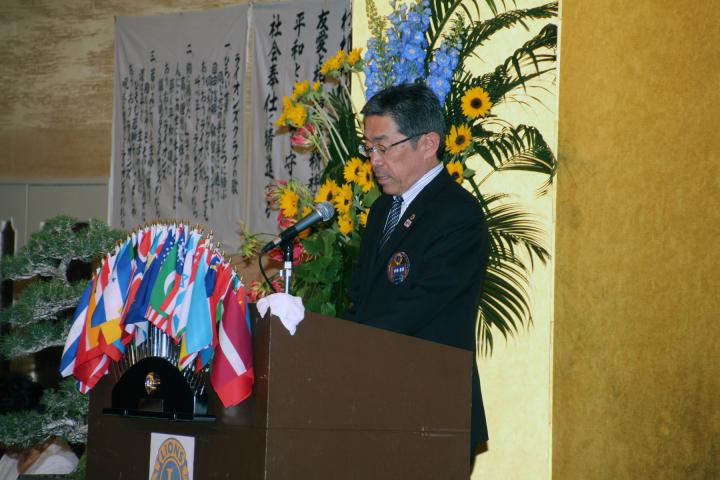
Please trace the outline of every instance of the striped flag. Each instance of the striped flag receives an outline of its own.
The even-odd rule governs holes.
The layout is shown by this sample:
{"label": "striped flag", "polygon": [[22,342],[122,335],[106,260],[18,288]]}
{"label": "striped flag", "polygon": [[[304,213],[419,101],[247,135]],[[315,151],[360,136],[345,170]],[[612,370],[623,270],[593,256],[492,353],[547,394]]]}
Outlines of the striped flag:
{"label": "striped flag", "polygon": [[250,322],[246,296],[244,286],[239,284],[239,279],[234,278],[235,287],[228,292],[222,304],[223,316],[219,326],[219,345],[213,358],[211,376],[211,383],[218,396],[226,408],[240,403],[250,396],[254,379],[254,373],[252,359],[252,343]]}
{"label": "striped flag", "polygon": [[62,377],[67,377],[73,373],[79,347],[83,338],[87,317],[89,300],[93,290],[96,278],[94,277],[88,284],[82,295],[74,313],[71,328],[66,341],[63,353],[61,357],[59,370]]}

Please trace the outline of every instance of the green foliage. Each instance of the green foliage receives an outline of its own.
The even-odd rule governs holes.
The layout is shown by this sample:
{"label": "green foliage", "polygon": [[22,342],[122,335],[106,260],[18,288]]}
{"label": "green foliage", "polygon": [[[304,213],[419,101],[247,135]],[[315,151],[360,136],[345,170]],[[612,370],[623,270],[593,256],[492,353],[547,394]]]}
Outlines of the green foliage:
{"label": "green foliage", "polygon": [[352,260],[356,258],[359,247],[360,237],[356,232],[352,232],[349,243],[341,243],[337,241],[337,233],[329,229],[324,229],[302,241],[306,251],[311,256],[313,260],[298,265],[295,270],[299,280],[296,284],[295,293],[305,299],[305,306],[308,310],[331,316],[336,316],[342,313],[349,305],[345,293],[349,284],[352,267]]}
{"label": "green foliage", "polygon": [[[3,259],[0,265],[0,278],[15,280],[30,280],[13,305],[0,313],[0,322],[10,324],[10,331],[0,338],[0,355],[10,359],[38,352],[49,347],[63,346],[71,325],[70,317],[86,285],[83,281],[71,286],[67,278],[67,268],[73,260],[91,263],[114,248],[116,243],[127,236],[124,232],[111,229],[101,222],[92,219],[86,227],[78,224],[78,220],[67,216],[59,216],[47,221],[41,230],[31,236],[28,243],[14,256]],[[40,411],[15,412],[0,416],[0,443],[27,447],[40,443],[55,435],[75,444],[85,442],[87,431],[86,419],[87,399],[76,390],[73,380],[65,380],[58,390],[46,390],[42,398]]]}
{"label": "green foliage", "polygon": [[57,346],[63,346],[71,325],[70,322],[62,322],[50,322],[34,323],[22,329],[14,329],[0,337],[0,355],[9,359],[31,354],[38,352],[50,347]]}
{"label": "green foliage", "polygon": [[52,436],[59,436],[71,443],[85,443],[87,436],[86,414],[87,416],[88,399],[77,391],[72,380],[64,380],[57,391],[49,390],[45,391],[41,400],[41,411],[21,411],[0,415],[0,443],[26,448],[43,442]]}
{"label": "green foliage", "polygon": [[9,308],[0,311],[0,323],[8,323],[13,327],[23,328],[37,322],[58,319],[76,306],[83,291],[86,286],[82,281],[74,285],[68,285],[64,280],[54,279],[46,282],[33,282],[23,292],[21,297]]}
{"label": "green foliage", "polygon": [[38,276],[64,279],[67,267],[72,260],[90,262],[102,252],[108,252],[115,243],[121,240],[126,236],[125,232],[111,229],[98,220],[89,220],[87,228],[80,229],[76,227],[78,220],[67,216],[58,216],[46,222],[41,230],[32,235],[28,243],[13,257],[4,260],[0,264],[0,279],[22,280]]}

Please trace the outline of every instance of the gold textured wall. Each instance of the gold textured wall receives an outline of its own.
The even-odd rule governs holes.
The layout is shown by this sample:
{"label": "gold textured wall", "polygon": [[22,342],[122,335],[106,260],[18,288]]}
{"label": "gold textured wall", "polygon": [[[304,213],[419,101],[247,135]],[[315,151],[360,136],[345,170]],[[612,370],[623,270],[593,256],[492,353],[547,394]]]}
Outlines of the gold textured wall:
{"label": "gold textured wall", "polygon": [[553,477],[557,479],[720,479],[720,330],[717,326],[720,309],[720,260],[717,244],[720,233],[720,114],[720,36],[718,3],[686,0],[566,1],[562,6],[559,149],[560,168],[557,191],[553,419]]}
{"label": "gold textured wall", "polygon": [[142,0],[1,0],[0,9],[0,177],[108,177],[110,171],[114,44],[114,16],[147,15],[211,8],[246,3],[241,0],[170,0],[149,2]]}

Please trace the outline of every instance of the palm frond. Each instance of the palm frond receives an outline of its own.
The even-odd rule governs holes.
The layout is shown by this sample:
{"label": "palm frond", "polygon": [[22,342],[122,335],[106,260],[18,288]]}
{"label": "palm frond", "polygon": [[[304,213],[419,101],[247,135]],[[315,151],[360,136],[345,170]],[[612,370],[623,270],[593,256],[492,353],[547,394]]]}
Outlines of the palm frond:
{"label": "palm frond", "polygon": [[493,352],[493,329],[497,329],[505,338],[518,332],[520,326],[528,326],[532,324],[532,312],[530,307],[529,274],[527,270],[516,265],[511,260],[499,259],[496,263],[492,263],[488,266],[483,284],[483,289],[480,299],[479,314],[478,342],[481,352],[486,355]]}
{"label": "palm frond", "polygon": [[[518,49],[491,73],[475,76],[469,71],[458,71],[456,81],[458,88],[451,92],[448,103],[453,105],[459,112],[460,99],[463,92],[471,88],[479,86],[488,92],[491,100],[494,104],[500,103],[505,95],[519,86],[524,86],[528,81],[554,70],[557,57],[554,52],[557,42],[557,26],[549,23],[535,36]],[[546,64],[552,64],[552,67],[542,68]],[[533,71],[526,71],[532,66]]]}
{"label": "palm frond", "polygon": [[556,160],[553,152],[538,130],[530,126],[520,125],[516,127],[506,127],[501,132],[489,135],[482,139],[475,147],[476,152],[496,171],[508,171],[512,170],[539,173],[547,177],[546,185],[540,188],[547,188],[554,178],[556,167]]}
{"label": "palm frond", "polygon": [[528,268],[518,255],[517,251],[524,251],[530,261],[530,268],[534,268],[534,261],[538,260],[545,265],[551,256],[544,245],[544,230],[542,225],[535,216],[529,213],[521,205],[513,203],[505,203],[506,195],[497,194],[484,197],[481,202],[486,213],[487,221],[491,242],[490,247],[491,251],[490,258],[491,262],[501,259],[505,259],[522,268]]}
{"label": "palm frond", "polygon": [[[481,8],[478,0],[430,0],[430,7],[431,11],[430,20],[430,25],[427,32],[427,38],[430,46],[429,51],[437,47],[442,37],[442,33],[445,28],[453,18],[460,14],[461,9],[469,19],[476,19],[480,17]],[[494,17],[498,11],[495,0],[485,0],[486,4],[490,9]],[[505,2],[501,0],[504,6]]]}
{"label": "palm frond", "polygon": [[546,19],[556,17],[558,12],[558,6],[557,2],[554,2],[532,8],[514,10],[499,14],[494,17],[484,21],[475,21],[467,28],[462,36],[462,45],[460,53],[459,51],[460,62],[471,56],[476,55],[477,49],[483,45],[492,36],[499,31],[521,25],[527,30],[530,30],[526,22],[530,20]]}
{"label": "palm frond", "polygon": [[[532,315],[529,279],[536,259],[545,264],[551,257],[544,245],[544,231],[542,226],[533,215],[520,205],[506,202],[508,195],[504,194],[478,195],[485,212],[490,236],[490,256],[479,304],[478,327],[476,333],[481,352],[485,355],[492,353],[493,345],[493,330],[497,329],[505,338],[518,332],[520,326],[528,326],[532,324]],[[529,259],[528,265],[525,259]]]}

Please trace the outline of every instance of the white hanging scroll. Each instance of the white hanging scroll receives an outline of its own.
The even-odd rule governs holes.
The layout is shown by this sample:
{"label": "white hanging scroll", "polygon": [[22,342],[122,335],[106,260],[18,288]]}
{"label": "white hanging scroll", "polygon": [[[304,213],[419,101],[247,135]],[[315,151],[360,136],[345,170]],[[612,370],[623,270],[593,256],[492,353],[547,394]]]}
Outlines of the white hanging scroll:
{"label": "white hanging scroll", "polygon": [[340,49],[350,50],[351,14],[351,0],[329,0],[325,1],[297,1],[279,4],[255,4],[251,15],[254,28],[254,41],[252,86],[253,96],[252,129],[252,161],[250,165],[250,209],[254,214],[247,220],[250,230],[258,232],[277,232],[275,213],[268,210],[264,194],[265,185],[274,180],[286,180],[292,177],[314,186],[318,182],[322,167],[319,158],[298,154],[290,149],[289,135],[278,135],[274,123],[282,112],[282,97],[292,93],[294,82],[307,79],[311,83],[320,78],[320,66]]}
{"label": "white hanging scroll", "polygon": [[246,54],[247,48],[248,6],[243,6],[197,12],[145,17],[119,17],[116,22],[115,79],[110,208],[110,225],[128,229],[152,220],[178,218],[207,225],[214,230],[216,240],[230,246],[237,243],[237,223],[243,211],[245,181],[244,174],[245,149],[243,140],[245,110],[243,103]]}

